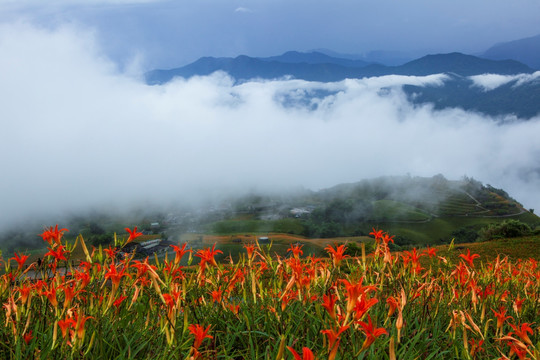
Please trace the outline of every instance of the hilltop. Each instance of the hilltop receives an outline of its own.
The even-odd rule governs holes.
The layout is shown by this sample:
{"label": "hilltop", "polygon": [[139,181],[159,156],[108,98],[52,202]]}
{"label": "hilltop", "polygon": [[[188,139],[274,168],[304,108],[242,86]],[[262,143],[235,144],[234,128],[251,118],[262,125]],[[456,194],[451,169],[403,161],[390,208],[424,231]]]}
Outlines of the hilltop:
{"label": "hilltop", "polygon": [[511,219],[524,222],[535,228],[540,222],[540,218],[533,214],[533,209],[527,210],[504,191],[470,178],[455,181],[447,180],[441,174],[431,178],[415,177],[382,177],[349,184],[343,184],[315,192],[308,192],[284,199],[276,196],[251,196],[236,201],[234,215],[220,221],[211,222],[198,229],[204,232],[226,233],[257,232],[286,232],[312,238],[325,238],[348,236],[365,236],[374,228],[382,228],[396,235],[396,242],[400,245],[449,243],[453,237],[459,242],[474,241],[481,229],[493,223],[499,223]]}

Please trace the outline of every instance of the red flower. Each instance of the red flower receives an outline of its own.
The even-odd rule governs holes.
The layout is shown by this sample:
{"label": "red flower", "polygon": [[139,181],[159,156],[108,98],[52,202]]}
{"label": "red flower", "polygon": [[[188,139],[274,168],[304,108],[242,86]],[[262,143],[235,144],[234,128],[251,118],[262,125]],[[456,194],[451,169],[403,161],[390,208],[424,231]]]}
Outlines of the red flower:
{"label": "red flower", "polygon": [[91,316],[81,316],[77,315],[76,329],[77,337],[80,339],[78,340],[83,340],[85,335],[85,327],[84,329],[85,323],[86,321],[91,318],[93,319],[93,317]]}
{"label": "red flower", "polygon": [[524,323],[518,326],[511,324],[510,325],[514,330],[515,331],[511,333],[508,335],[515,334],[519,337],[520,337],[523,342],[528,345],[532,345],[532,342],[527,333],[533,334],[533,330],[532,329],[529,325],[529,323]]}
{"label": "red flower", "polygon": [[119,297],[113,302],[113,304],[116,308],[120,308],[119,307],[121,304],[126,298],[126,296],[123,296],[123,295]]}
{"label": "red flower", "polygon": [[492,311],[496,317],[497,319],[497,329],[502,328],[502,327],[504,323],[507,319],[512,318],[511,316],[506,316],[506,309],[505,307],[501,305],[499,308],[499,312],[496,312],[496,311],[492,309]]}
{"label": "red flower", "polygon": [[362,278],[355,284],[350,283],[347,279],[341,279],[341,282],[345,285],[347,293],[347,313],[352,312],[358,301],[360,296],[369,291],[375,291],[377,287],[370,285],[364,287],[362,283],[364,278]]}
{"label": "red flower", "polygon": [[354,308],[355,315],[354,316],[355,320],[360,320],[369,309],[377,303],[378,303],[378,299],[374,298],[372,298],[366,301],[366,296],[362,295],[357,302]]}
{"label": "red flower", "polygon": [[366,336],[366,338],[363,344],[361,351],[365,350],[366,349],[374,342],[376,338],[384,334],[388,335],[388,332],[383,328],[377,328],[373,325],[371,317],[368,314],[368,323],[363,322],[359,321],[357,322],[362,328],[362,329]]}
{"label": "red flower", "polygon": [[222,299],[223,292],[220,287],[218,290],[214,290],[210,293],[214,302],[216,302],[220,303]]}
{"label": "red flower", "polygon": [[377,241],[383,237],[384,231],[382,230],[375,230],[375,228],[373,228],[373,231],[369,233],[369,235],[373,235]]}
{"label": "red flower", "polygon": [[28,258],[30,256],[26,255],[23,255],[19,256],[15,251],[14,253],[14,257],[10,258],[9,260],[10,260],[14,259],[18,264],[18,270],[21,270],[24,264]]}
{"label": "red flower", "polygon": [[106,256],[112,260],[114,260],[118,251],[118,249],[117,248],[113,248],[109,245],[110,246],[106,249],[103,249],[103,251],[108,255]]}
{"label": "red flower", "polygon": [[130,229],[126,227],[125,229],[130,235],[127,241],[126,240],[126,244],[132,241],[138,237],[142,236],[144,234],[141,232],[137,232],[137,226],[135,226],[133,230],[130,230]]}
{"label": "red flower", "polygon": [[292,353],[295,359],[296,360],[314,360],[315,358],[313,353],[309,348],[305,347],[303,347],[302,352],[302,358],[292,347],[288,346],[287,345],[288,350]]}
{"label": "red flower", "polygon": [[198,250],[196,254],[194,255],[201,258],[200,265],[200,269],[205,269],[206,263],[209,263],[214,266],[217,266],[214,256],[219,253],[224,253],[220,250],[215,250],[215,245],[217,244],[214,244],[211,249],[209,248]]}
{"label": "red flower", "polygon": [[463,258],[468,264],[470,267],[474,267],[473,260],[480,257],[480,255],[476,254],[470,254],[470,249],[467,249],[467,255],[463,254],[458,255]]}
{"label": "red flower", "polygon": [[82,290],[76,291],[75,292],[76,284],[72,283],[70,287],[66,284],[60,287],[64,290],[65,299],[64,297],[64,308],[65,308],[69,307],[75,295],[76,295]]}
{"label": "red flower", "polygon": [[28,332],[27,332],[23,335],[23,339],[27,345],[29,344],[33,337],[32,334],[32,330],[28,330]]}
{"label": "red flower", "polygon": [[324,249],[329,253],[330,253],[332,258],[334,267],[336,267],[340,265],[341,261],[349,256],[344,254],[344,253],[346,249],[345,245],[336,246],[335,250],[331,245],[329,245]]}
{"label": "red flower", "polygon": [[432,248],[428,246],[426,250],[424,250],[425,255],[429,256],[431,259],[431,257],[435,257],[436,255],[437,250],[436,248]]}
{"label": "red flower", "polygon": [[76,321],[74,319],[70,318],[66,318],[66,319],[58,321],[58,326],[60,327],[62,334],[63,337],[66,338],[68,329],[71,328],[73,328],[74,329],[76,325]]}
{"label": "red flower", "polygon": [[340,339],[340,335],[349,328],[348,324],[347,326],[341,326],[337,331],[333,329],[326,330],[322,330],[321,333],[325,334],[328,338],[329,360],[333,360],[336,356],[339,345]]}
{"label": "red flower", "polygon": [[68,231],[68,229],[63,228],[59,230],[58,228],[58,224],[56,224],[55,228],[51,227],[47,230],[46,230],[41,234],[37,235],[42,237],[44,241],[48,242],[51,246],[53,245],[53,241],[58,245],[60,245],[62,236],[63,236],[64,232]]}
{"label": "red flower", "polygon": [[56,295],[56,289],[54,285],[55,284],[50,283],[50,288],[45,291],[44,291],[42,295],[44,295],[48,298],[52,305],[56,308],[58,305],[58,303]]}
{"label": "red flower", "polygon": [[126,276],[130,276],[125,272],[125,270],[124,266],[119,272],[117,268],[114,264],[111,264],[108,271],[104,274],[105,279],[110,279],[113,285],[113,289],[117,289],[120,283],[122,277]]}
{"label": "red flower", "polygon": [[56,250],[53,250],[50,248],[47,249],[50,251],[43,255],[46,256],[50,256],[55,258],[55,261],[63,260],[67,261],[67,258],[63,255],[68,253],[70,252],[64,251],[64,247],[61,245],[60,244]]}
{"label": "red flower", "polygon": [[169,245],[172,247],[176,254],[174,263],[177,265],[178,264],[179,264],[182,258],[187,252],[191,252],[193,250],[185,250],[187,243],[184,243],[181,248],[175,245]]}
{"label": "red flower", "polygon": [[286,251],[294,253],[293,254],[294,258],[298,259],[299,257],[299,255],[303,255],[303,251],[300,249],[304,246],[303,245],[295,244],[296,245],[291,244],[289,249]]}
{"label": "red flower", "polygon": [[394,236],[392,235],[391,237],[389,234],[385,233],[384,235],[383,233],[382,239],[385,244],[388,245],[389,241],[390,242],[394,243],[394,238],[393,240]]}
{"label": "red flower", "polygon": [[33,289],[29,286],[23,285],[22,287],[18,287],[17,290],[19,292],[20,296],[19,300],[20,299],[22,303],[22,304],[26,304],[27,301],[29,297],[31,289]]}
{"label": "red flower", "polygon": [[256,246],[252,244],[247,244],[249,245],[244,245],[245,250],[246,249],[248,257],[248,261],[251,261],[256,248]]}
{"label": "red flower", "polygon": [[205,338],[210,338],[211,340],[214,336],[208,335],[209,328],[210,330],[210,324],[205,330],[201,325],[197,324],[192,324],[188,326],[189,331],[193,334],[195,338],[193,347],[196,351],[199,348]]}
{"label": "red flower", "polygon": [[393,315],[395,311],[398,307],[399,306],[398,302],[394,297],[390,296],[391,297],[388,297],[386,301],[389,306],[389,308],[387,316],[389,317]]}
{"label": "red flower", "polygon": [[335,308],[335,304],[337,299],[335,295],[332,294],[328,295],[324,294],[326,295],[323,295],[323,302],[322,306],[326,309],[332,319],[336,318]]}

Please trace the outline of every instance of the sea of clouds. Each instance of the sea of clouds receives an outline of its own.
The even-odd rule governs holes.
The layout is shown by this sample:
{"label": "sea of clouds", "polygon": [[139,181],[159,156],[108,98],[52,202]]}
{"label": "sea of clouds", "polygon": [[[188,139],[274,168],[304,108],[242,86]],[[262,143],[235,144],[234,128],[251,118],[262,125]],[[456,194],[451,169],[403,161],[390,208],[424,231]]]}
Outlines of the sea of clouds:
{"label": "sea of clouds", "polygon": [[[135,64],[122,72],[102,51],[91,32],[72,26],[63,26],[50,30],[23,23],[0,25],[0,119],[2,138],[0,142],[0,226],[40,214],[52,214],[94,207],[118,207],[144,201],[168,205],[217,193],[302,187],[316,189],[383,175],[433,176],[440,173],[449,179],[458,179],[465,175],[503,189],[528,208],[540,208],[540,119],[505,122],[457,109],[435,111],[429,106],[413,106],[401,90],[401,85],[443,84],[446,75],[418,77],[392,76],[347,80],[328,84],[296,80],[254,81],[237,84],[223,72],[187,80],[180,78],[161,86],[147,86]],[[511,80],[487,75],[474,77],[475,83],[488,89]]]}

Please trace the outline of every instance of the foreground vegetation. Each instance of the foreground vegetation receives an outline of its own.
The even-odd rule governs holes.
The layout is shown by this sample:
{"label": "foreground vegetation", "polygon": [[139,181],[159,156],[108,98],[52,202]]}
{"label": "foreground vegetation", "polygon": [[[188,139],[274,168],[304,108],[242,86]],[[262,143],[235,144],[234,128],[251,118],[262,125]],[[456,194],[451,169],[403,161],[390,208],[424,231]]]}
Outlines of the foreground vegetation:
{"label": "foreground vegetation", "polygon": [[[540,266],[536,259],[513,260],[500,256],[486,261],[482,256],[465,249],[455,258],[433,248],[391,253],[389,247],[394,238],[381,230],[372,230],[375,252],[352,258],[346,256],[346,245],[327,245],[327,258],[304,257],[301,245],[291,245],[288,257],[272,256],[272,245],[245,244],[245,254],[239,260],[220,263],[215,260],[220,251],[213,246],[193,251],[184,246],[173,246],[173,258],[136,260],[131,256],[118,256],[116,248],[88,249],[82,237],[74,244],[69,244],[62,238],[66,230],[51,227],[41,234],[49,249],[42,263],[27,264],[27,256],[15,253],[13,257],[1,259],[6,271],[0,277],[0,320],[5,324],[0,330],[0,354],[1,358],[183,359],[471,359],[540,359]],[[61,267],[76,249],[82,249],[84,260],[65,269]],[[141,235],[135,227],[124,240],[115,239],[118,245],[132,241]],[[180,266],[182,258],[187,258],[189,266]]]}

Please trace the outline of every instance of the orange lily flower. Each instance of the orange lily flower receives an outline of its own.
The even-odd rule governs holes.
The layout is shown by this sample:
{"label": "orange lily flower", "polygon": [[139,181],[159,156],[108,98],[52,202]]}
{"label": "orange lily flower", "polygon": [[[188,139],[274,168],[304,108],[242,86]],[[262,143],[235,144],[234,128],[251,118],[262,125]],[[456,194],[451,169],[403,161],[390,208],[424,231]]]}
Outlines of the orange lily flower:
{"label": "orange lily flower", "polygon": [[135,226],[133,230],[130,230],[130,229],[126,227],[125,229],[130,235],[127,241],[126,242],[127,245],[129,243],[138,237],[142,236],[144,234],[141,232],[137,232],[137,226]]}
{"label": "orange lily flower", "polygon": [[510,318],[513,319],[511,316],[506,316],[506,309],[505,307],[501,305],[499,308],[499,312],[494,311],[496,310],[491,309],[497,319],[497,329],[499,329],[503,327],[504,321]]}
{"label": "orange lily flower", "polygon": [[54,284],[51,283],[49,289],[43,292],[43,296],[44,295],[48,298],[52,305],[56,308],[58,305],[58,303],[56,295],[56,289],[54,285]]}
{"label": "orange lily flower", "polygon": [[384,231],[382,230],[377,230],[374,228],[373,227],[373,231],[368,234],[374,236],[376,240],[382,239],[383,235],[384,235]]}
{"label": "orange lily flower", "polygon": [[110,264],[109,270],[105,273],[104,278],[106,279],[110,279],[113,285],[113,291],[117,289],[120,283],[121,279],[125,276],[129,276],[130,275],[125,272],[125,270],[124,266],[119,272],[117,268],[114,264]]}
{"label": "orange lily flower", "polygon": [[176,266],[177,265],[179,264],[183,256],[188,252],[192,252],[192,250],[185,250],[187,243],[184,243],[181,248],[175,245],[170,245],[176,253],[174,262]]}
{"label": "orange lily flower", "polygon": [[70,287],[66,284],[60,287],[64,290],[65,299],[64,297],[64,308],[65,308],[69,307],[75,295],[76,295],[82,290],[76,291],[75,290],[76,285],[73,282]]}
{"label": "orange lily flower", "polygon": [[395,311],[398,307],[399,306],[398,302],[394,297],[390,296],[391,297],[388,297],[386,301],[389,306],[389,308],[387,316],[389,317],[393,315]]}
{"label": "orange lily flower", "polygon": [[76,326],[76,330],[77,336],[79,340],[83,340],[85,335],[85,330],[84,325],[85,327],[85,322],[89,319],[94,318],[91,316],[79,316],[78,313],[76,317],[77,319]]}
{"label": "orange lily flower", "polygon": [[532,342],[527,333],[533,334],[533,330],[532,329],[529,325],[529,323],[522,323],[522,324],[518,326],[511,324],[509,325],[515,330],[508,335],[515,334],[519,337],[520,337],[523,342],[528,345],[532,345]]}
{"label": "orange lily flower", "polygon": [[519,314],[521,312],[523,304],[525,300],[526,299],[521,299],[518,295],[513,304],[513,308],[516,313],[517,314]]}
{"label": "orange lily flower", "polygon": [[65,337],[69,334],[66,332],[70,329],[68,328],[75,328],[77,322],[74,319],[70,318],[66,318],[63,320],[59,320],[58,322],[58,326],[60,327],[62,334],[63,338],[67,338]]}
{"label": "orange lily flower", "polygon": [[114,305],[118,309],[121,304],[126,298],[126,296],[122,296],[124,295],[120,296],[113,302],[113,307]]}
{"label": "orange lily flower", "polygon": [[291,252],[292,252],[295,259],[299,259],[299,255],[303,255],[303,251],[300,249],[304,246],[303,245],[295,244],[291,244],[289,249],[286,251]]}
{"label": "orange lily flower", "polygon": [[252,260],[254,252],[255,252],[256,248],[257,247],[253,244],[248,244],[243,246],[246,250],[247,251],[248,259],[249,263]]}
{"label": "orange lily flower", "polygon": [[378,299],[374,298],[372,298],[366,301],[365,296],[361,295],[354,308],[354,313],[355,311],[354,318],[356,320],[360,320],[369,309],[377,303],[378,303]]}
{"label": "orange lily flower", "polygon": [[27,332],[23,335],[23,339],[27,345],[28,345],[33,338],[32,334],[32,330],[28,330],[28,332]]}
{"label": "orange lily flower", "polygon": [[222,296],[223,292],[220,287],[218,290],[214,290],[210,293],[212,298],[214,302],[216,302],[220,303],[222,299]]}
{"label": "orange lily flower", "polygon": [[210,330],[210,324],[205,330],[204,327],[198,324],[189,324],[188,328],[192,335],[193,334],[195,338],[193,346],[193,348],[197,351],[200,346],[205,338],[210,338],[211,340],[214,336],[208,335],[208,331]]}
{"label": "orange lily flower", "polygon": [[53,246],[53,240],[55,244],[60,245],[61,243],[61,239],[64,233],[65,232],[69,230],[64,228],[63,228],[59,230],[58,228],[58,224],[56,224],[55,228],[51,227],[47,230],[46,230],[41,234],[37,235],[42,237],[44,241],[45,241],[50,244],[49,245]]}
{"label": "orange lily flower", "polygon": [[436,248],[432,248],[428,246],[426,250],[424,250],[425,255],[429,256],[431,259],[431,257],[435,257],[436,255],[437,250]]}
{"label": "orange lily flower", "polygon": [[357,303],[360,296],[361,295],[369,291],[375,291],[377,287],[370,285],[364,287],[362,283],[364,278],[362,278],[355,284],[350,283],[347,279],[341,279],[341,282],[345,285],[347,293],[347,313],[352,312]]}
{"label": "orange lily flower", "polygon": [[336,319],[335,304],[337,299],[335,295],[332,294],[328,295],[324,294],[323,297],[323,302],[322,306],[325,308],[332,319]]}
{"label": "orange lily flower", "polygon": [[296,360],[314,360],[315,358],[313,353],[310,348],[304,347],[303,346],[302,352],[302,356],[300,356],[292,347],[288,346],[287,346],[288,350],[292,353],[295,359]]}
{"label": "orange lily flower", "polygon": [[480,255],[476,254],[470,254],[470,249],[467,249],[467,255],[463,254],[458,255],[463,258],[468,264],[470,267],[474,267],[473,260],[480,257]]}
{"label": "orange lily flower", "polygon": [[30,256],[26,255],[23,255],[19,256],[15,251],[14,253],[14,257],[10,258],[9,260],[10,260],[14,259],[18,264],[18,270],[21,270],[24,264],[28,258]]}
{"label": "orange lily flower", "polygon": [[103,251],[108,255],[106,256],[112,260],[114,260],[116,258],[116,254],[117,254],[118,250],[117,248],[113,248],[109,245],[110,246],[106,249],[103,249]]}
{"label": "orange lily flower", "polygon": [[378,337],[385,334],[388,335],[388,332],[383,328],[377,328],[373,325],[371,317],[368,314],[368,323],[362,322],[361,321],[357,322],[362,328],[362,329],[366,336],[366,338],[363,344],[361,351],[362,351],[368,348],[375,340]]}
{"label": "orange lily flower", "polygon": [[200,265],[201,270],[205,270],[206,263],[209,263],[214,266],[217,266],[214,256],[219,253],[224,253],[220,250],[215,250],[215,245],[217,244],[214,244],[211,249],[207,248],[200,250],[199,249],[195,255],[196,256],[200,258],[201,258]]}
{"label": "orange lily flower", "polygon": [[326,335],[328,339],[328,343],[329,355],[328,359],[331,360],[335,359],[339,345],[340,339],[340,335],[350,327],[347,325],[345,326],[341,326],[337,331],[333,329],[323,330],[320,332]]}
{"label": "orange lily flower", "polygon": [[331,255],[334,267],[336,267],[340,265],[342,260],[349,257],[349,256],[344,254],[344,253],[346,249],[345,245],[336,246],[335,250],[331,245],[329,245],[324,249]]}
{"label": "orange lily flower", "polygon": [[67,258],[63,255],[65,254],[69,254],[69,252],[65,251],[64,252],[64,247],[61,245],[60,244],[56,250],[56,251],[49,248],[47,249],[50,251],[43,255],[46,256],[50,256],[55,258],[55,261],[63,260],[67,261]]}
{"label": "orange lily flower", "polygon": [[22,287],[18,287],[17,290],[18,291],[20,295],[20,299],[22,304],[26,304],[26,302],[27,302],[32,288],[29,286],[23,285]]}
{"label": "orange lily flower", "polygon": [[388,245],[389,241],[390,242],[394,243],[394,235],[390,236],[389,234],[385,233],[384,235],[383,233],[382,239],[385,245]]}

